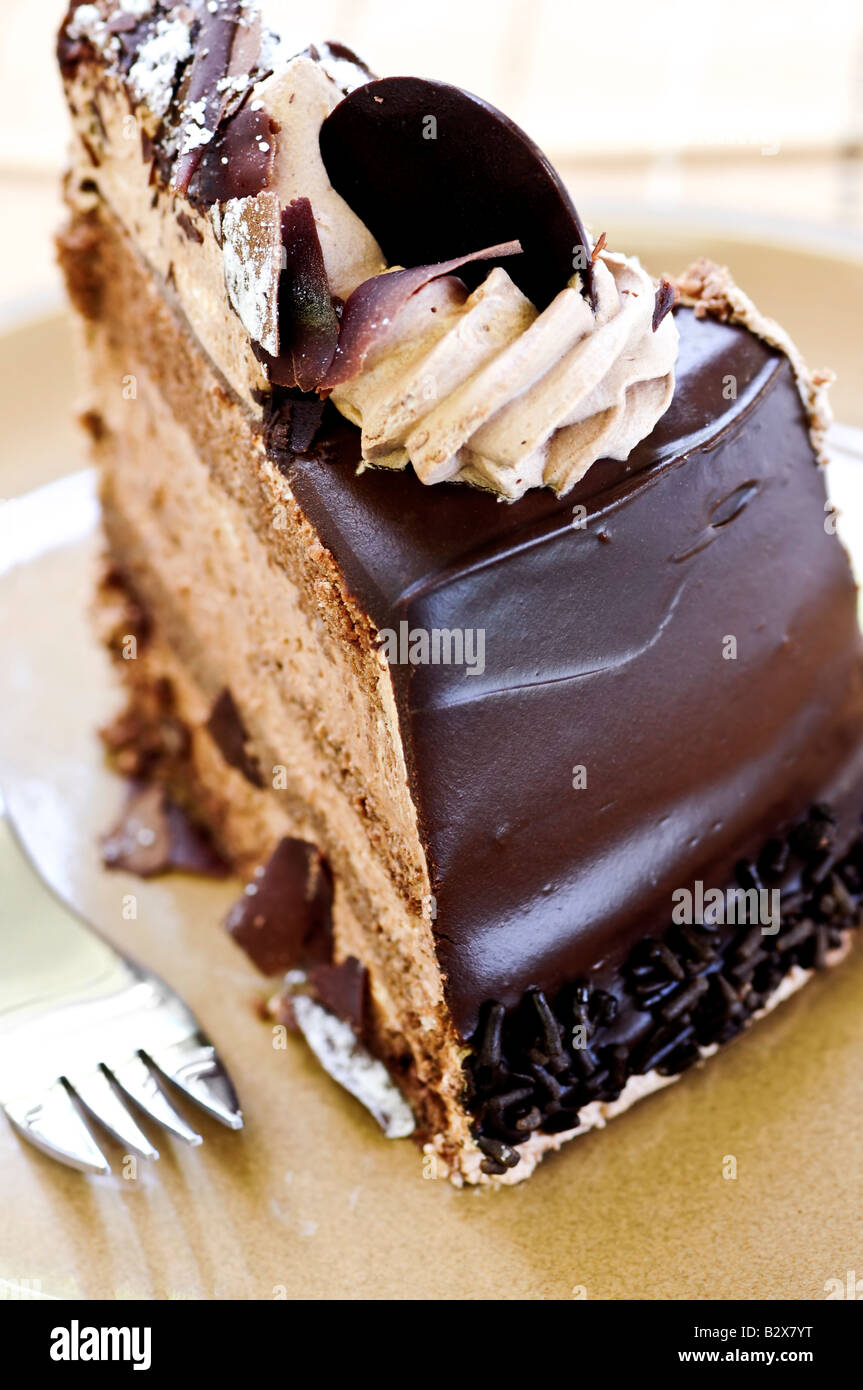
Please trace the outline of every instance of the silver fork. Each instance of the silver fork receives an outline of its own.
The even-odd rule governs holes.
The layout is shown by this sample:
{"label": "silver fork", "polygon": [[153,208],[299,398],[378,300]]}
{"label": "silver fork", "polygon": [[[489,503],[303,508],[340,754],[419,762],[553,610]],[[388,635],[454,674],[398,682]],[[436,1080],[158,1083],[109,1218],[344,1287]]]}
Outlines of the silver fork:
{"label": "silver fork", "polygon": [[9,867],[3,869],[0,903],[0,1107],[22,1137],[61,1162],[85,1172],[108,1174],[111,1167],[89,1127],[94,1119],[130,1153],[154,1159],[159,1156],[128,1104],[130,1100],[150,1119],[191,1146],[203,1141],[170,1101],[163,1080],[167,1079],[207,1112],[234,1131],[244,1124],[231,1080],[187,1005],[160,978],[115,951],[45,886],[15,834],[0,793],[0,854]]}

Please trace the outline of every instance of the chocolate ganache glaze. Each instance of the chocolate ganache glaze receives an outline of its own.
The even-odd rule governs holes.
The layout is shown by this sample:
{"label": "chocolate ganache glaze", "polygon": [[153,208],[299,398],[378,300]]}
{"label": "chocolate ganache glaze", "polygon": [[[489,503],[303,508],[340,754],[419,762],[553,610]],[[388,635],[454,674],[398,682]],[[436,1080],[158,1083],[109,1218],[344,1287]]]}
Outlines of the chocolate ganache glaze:
{"label": "chocolate ganache glaze", "polygon": [[514,1008],[531,986],[553,993],[583,975],[610,987],[633,944],[668,924],[675,888],[733,882],[735,866],[821,800],[837,815],[837,840],[850,843],[857,833],[863,761],[863,671],[854,586],[844,552],[827,519],[823,475],[814,460],[807,421],[788,360],[745,329],[677,310],[681,340],[675,401],[652,434],[623,462],[600,461],[562,502],[543,489],[507,506],[482,493],[449,484],[426,490],[412,474],[356,473],[359,434],[348,423],[330,419],[323,453],[283,463],[297,499],[342,567],[346,583],[381,629],[481,629],[485,635],[484,671],[434,664],[392,667],[412,785],[436,896],[438,947],[456,1027],[470,1038],[488,1000]]}

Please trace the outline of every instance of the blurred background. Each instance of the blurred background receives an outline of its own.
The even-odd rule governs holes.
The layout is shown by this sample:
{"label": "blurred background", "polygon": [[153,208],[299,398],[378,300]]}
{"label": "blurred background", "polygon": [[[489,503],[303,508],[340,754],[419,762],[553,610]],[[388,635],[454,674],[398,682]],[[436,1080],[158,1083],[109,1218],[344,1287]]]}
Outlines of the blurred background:
{"label": "blurred background", "polygon": [[[501,106],[525,127],[566,174],[584,217],[595,226],[598,214],[639,205],[654,210],[684,209],[740,224],[770,222],[842,236],[863,236],[863,8],[857,0],[730,0],[713,4],[698,0],[619,0],[612,6],[560,0],[330,0],[268,0],[304,46],[311,38],[341,37],[381,74],[411,71],[464,85]],[[48,291],[57,284],[50,242],[57,181],[65,157],[65,115],[53,61],[53,38],[66,0],[0,0],[0,184],[8,214],[3,218],[0,299]]]}
{"label": "blurred background", "polygon": [[[767,310],[784,312],[800,269],[799,253],[863,263],[863,7],[858,0],[652,0],[617,0],[613,6],[550,0],[266,0],[300,48],[314,38],[341,38],[382,75],[408,71],[456,82],[500,105],[529,131],[565,174],[585,221],[623,249],[641,251],[653,271],[679,270],[693,248],[727,260]],[[51,237],[60,216],[58,185],[66,143],[66,118],[53,58],[54,36],[66,0],[0,0],[0,188],[6,213],[0,224],[0,316],[20,322],[21,309],[48,305],[60,295]],[[817,287],[810,284],[809,316],[788,325],[802,334],[801,346],[818,358],[835,340],[837,303],[831,305],[830,333],[821,334]],[[856,315],[863,312],[863,280],[858,274],[844,285],[849,332],[856,338]],[[742,244],[780,249],[741,270],[733,248]]]}

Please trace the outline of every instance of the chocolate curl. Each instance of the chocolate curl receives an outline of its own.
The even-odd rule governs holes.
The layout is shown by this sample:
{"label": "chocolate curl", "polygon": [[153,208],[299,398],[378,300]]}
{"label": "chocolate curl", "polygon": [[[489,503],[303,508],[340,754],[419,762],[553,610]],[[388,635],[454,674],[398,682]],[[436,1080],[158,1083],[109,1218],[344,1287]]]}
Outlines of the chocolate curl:
{"label": "chocolate curl", "polygon": [[377,340],[412,296],[433,280],[451,274],[467,263],[483,260],[499,260],[523,252],[519,241],[512,241],[443,262],[385,273],[371,278],[357,287],[345,304],[337,348],[332,364],[319,389],[328,391],[353,379],[362,369],[369,352]]}
{"label": "chocolate curl", "polygon": [[[230,89],[221,85],[224,78],[250,72],[260,49],[260,17],[244,7],[242,0],[218,0],[215,10],[204,4],[184,104],[185,112],[198,107],[200,118],[194,120],[185,114],[180,131],[179,144],[180,152],[175,166],[173,184],[177,192],[185,194],[202,158],[206,146],[215,134],[228,106],[231,95]],[[200,133],[202,138],[193,148],[185,149],[188,136]]]}
{"label": "chocolate curl", "polygon": [[317,388],[330,367],[335,353],[339,335],[339,321],[335,311],[311,203],[307,198],[298,198],[282,211],[282,235],[285,257],[281,278],[279,299],[280,354],[278,359],[266,358],[272,384],[308,392]]}

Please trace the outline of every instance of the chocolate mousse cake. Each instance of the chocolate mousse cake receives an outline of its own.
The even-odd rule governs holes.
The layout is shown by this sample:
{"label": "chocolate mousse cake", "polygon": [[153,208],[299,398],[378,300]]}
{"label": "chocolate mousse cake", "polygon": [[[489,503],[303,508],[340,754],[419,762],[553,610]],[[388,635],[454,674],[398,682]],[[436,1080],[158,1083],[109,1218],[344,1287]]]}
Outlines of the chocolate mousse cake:
{"label": "chocolate mousse cake", "polygon": [[429,1175],[492,1185],[526,1178],[543,1155],[684,1073],[848,948],[863,897],[863,672],[854,583],[824,490],[825,383],[723,270],[705,261],[662,281],[585,229],[557,173],[519,127],[484,101],[440,82],[377,77],[335,41],[298,50],[259,0],[98,0],[69,9],[58,50],[75,136],[60,254],[81,326],[89,393],[84,417],[100,472],[108,561],[100,608],[130,705],[106,736],[118,768],[192,817],[249,885],[226,925],[274,984],[276,1016],[302,1032],[327,1068],[375,1112],[389,1134],[416,1133]]}

